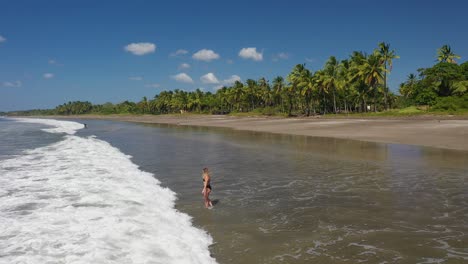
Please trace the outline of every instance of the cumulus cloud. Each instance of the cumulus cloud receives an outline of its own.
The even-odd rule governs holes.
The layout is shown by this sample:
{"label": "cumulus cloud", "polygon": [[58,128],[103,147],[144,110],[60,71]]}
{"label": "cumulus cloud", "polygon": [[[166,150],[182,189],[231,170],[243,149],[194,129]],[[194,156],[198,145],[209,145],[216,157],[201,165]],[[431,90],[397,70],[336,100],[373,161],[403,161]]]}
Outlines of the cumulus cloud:
{"label": "cumulus cloud", "polygon": [[218,84],[219,82],[219,81],[214,74],[210,72],[200,77],[200,80],[205,84]]}
{"label": "cumulus cloud", "polygon": [[22,82],[20,81],[15,81],[9,82],[11,81],[7,81],[3,82],[3,86],[5,87],[8,87],[17,88],[22,86]]}
{"label": "cumulus cloud", "polygon": [[188,51],[183,49],[180,49],[170,54],[171,57],[175,57],[184,55],[188,53]]}
{"label": "cumulus cloud", "polygon": [[179,70],[188,69],[191,67],[188,63],[183,63],[181,64],[180,64],[178,68]]}
{"label": "cumulus cloud", "polygon": [[213,51],[213,50],[203,49],[193,54],[192,58],[196,60],[200,60],[209,62],[209,61],[217,59],[221,58],[219,57],[221,56]]}
{"label": "cumulus cloud", "polygon": [[145,87],[150,88],[159,88],[160,86],[161,85],[157,83],[154,83],[150,84],[146,84]]}
{"label": "cumulus cloud", "polygon": [[147,54],[152,53],[156,50],[156,45],[152,43],[142,42],[143,43],[132,43],[128,45],[124,48],[127,52],[131,52],[132,54],[140,56],[143,55]]}
{"label": "cumulus cloud", "polygon": [[49,79],[54,78],[54,74],[52,73],[47,73],[43,74],[43,76],[44,79]]}
{"label": "cumulus cloud", "polygon": [[214,89],[216,90],[220,89],[225,86],[229,86],[233,85],[236,81],[241,81],[241,80],[240,76],[236,75],[232,75],[228,78],[223,80],[220,85],[215,86]]}
{"label": "cumulus cloud", "polygon": [[232,76],[227,79],[223,80],[223,84],[227,85],[231,85],[235,83],[237,81],[241,81],[241,80],[240,76],[236,75],[230,75]]}
{"label": "cumulus cloud", "polygon": [[179,73],[179,74],[171,76],[171,78],[179,82],[186,83],[193,83],[193,79],[188,75],[185,73]]}
{"label": "cumulus cloud", "polygon": [[257,52],[256,48],[254,47],[250,47],[248,48],[242,48],[239,53],[239,56],[245,59],[251,59],[255,61],[262,61],[263,59],[263,53]]}
{"label": "cumulus cloud", "polygon": [[128,78],[130,79],[128,80],[139,81],[143,80],[143,77],[139,76],[133,76]]}
{"label": "cumulus cloud", "polygon": [[0,35],[0,43],[5,42],[6,42],[6,38],[4,38],[4,37]]}

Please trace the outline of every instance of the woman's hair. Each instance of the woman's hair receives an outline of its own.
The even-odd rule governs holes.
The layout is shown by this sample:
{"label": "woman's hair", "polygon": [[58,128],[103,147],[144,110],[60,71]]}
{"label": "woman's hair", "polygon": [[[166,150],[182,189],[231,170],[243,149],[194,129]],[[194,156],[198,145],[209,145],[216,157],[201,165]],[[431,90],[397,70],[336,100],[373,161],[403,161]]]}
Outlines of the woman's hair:
{"label": "woman's hair", "polygon": [[203,169],[203,173],[208,173],[208,168],[206,167],[204,168]]}

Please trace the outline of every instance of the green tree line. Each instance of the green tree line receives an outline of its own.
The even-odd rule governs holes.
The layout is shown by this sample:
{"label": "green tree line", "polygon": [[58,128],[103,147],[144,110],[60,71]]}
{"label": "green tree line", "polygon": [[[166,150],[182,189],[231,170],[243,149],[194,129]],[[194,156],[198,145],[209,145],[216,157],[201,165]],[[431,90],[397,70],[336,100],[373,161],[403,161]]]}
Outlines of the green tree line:
{"label": "green tree line", "polygon": [[225,86],[214,92],[204,92],[199,89],[192,91],[174,90],[162,91],[151,99],[144,97],[138,102],[125,101],[117,104],[108,103],[95,105],[89,102],[74,101],[59,105],[55,109],[14,112],[18,114],[55,114],[60,115],[93,114],[163,114],[188,112],[221,114],[241,112],[255,112],[267,115],[279,114],[291,116],[296,115],[310,115],[334,113],[359,113],[385,111],[390,109],[424,105],[439,110],[449,110],[468,109],[468,62],[458,65],[456,60],[461,58],[452,52],[450,46],[446,45],[437,50],[437,61],[432,67],[418,69],[418,74],[410,74],[406,82],[399,86],[399,96],[388,89],[387,81],[393,65],[393,60],[400,58],[389,44],[382,42],[370,53],[355,51],[347,59],[339,60],[334,56],[329,57],[322,69],[315,71],[308,70],[305,64],[297,64],[286,77],[277,76],[271,82],[263,77],[257,80],[248,79],[244,82],[237,81],[230,86]]}

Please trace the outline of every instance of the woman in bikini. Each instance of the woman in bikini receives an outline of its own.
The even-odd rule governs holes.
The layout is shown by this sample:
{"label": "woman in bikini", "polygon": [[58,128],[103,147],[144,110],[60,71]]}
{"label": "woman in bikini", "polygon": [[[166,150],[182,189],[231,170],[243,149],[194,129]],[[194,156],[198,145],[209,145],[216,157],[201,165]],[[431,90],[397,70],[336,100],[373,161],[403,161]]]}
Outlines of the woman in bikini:
{"label": "woman in bikini", "polygon": [[210,177],[208,168],[203,168],[203,172],[202,176],[203,180],[203,188],[202,193],[204,198],[205,206],[206,208],[210,208],[213,206],[211,201],[209,198],[212,188],[210,184]]}

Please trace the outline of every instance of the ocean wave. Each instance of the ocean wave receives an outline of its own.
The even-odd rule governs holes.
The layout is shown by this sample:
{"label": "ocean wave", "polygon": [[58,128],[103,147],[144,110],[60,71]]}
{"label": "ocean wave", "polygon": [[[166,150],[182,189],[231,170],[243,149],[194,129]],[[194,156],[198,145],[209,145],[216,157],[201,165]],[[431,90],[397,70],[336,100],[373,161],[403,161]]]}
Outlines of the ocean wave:
{"label": "ocean wave", "polygon": [[84,125],[77,122],[69,121],[57,120],[49,119],[27,118],[7,118],[17,122],[30,123],[40,124],[50,126],[52,126],[52,128],[42,129],[43,131],[51,133],[65,133],[71,135],[75,134],[76,132],[84,127]]}
{"label": "ocean wave", "polygon": [[[63,140],[48,146],[27,151],[21,156],[0,162],[0,262],[11,263],[216,263],[215,259],[211,257],[208,248],[212,243],[212,238],[207,232],[192,226],[191,217],[174,209],[176,194],[170,190],[160,186],[160,182],[149,173],[141,170],[130,160],[130,156],[126,155],[108,143],[93,137],[84,138],[67,134]],[[37,119],[55,127],[48,132],[73,134],[78,128],[79,123],[64,121],[51,122]]]}

